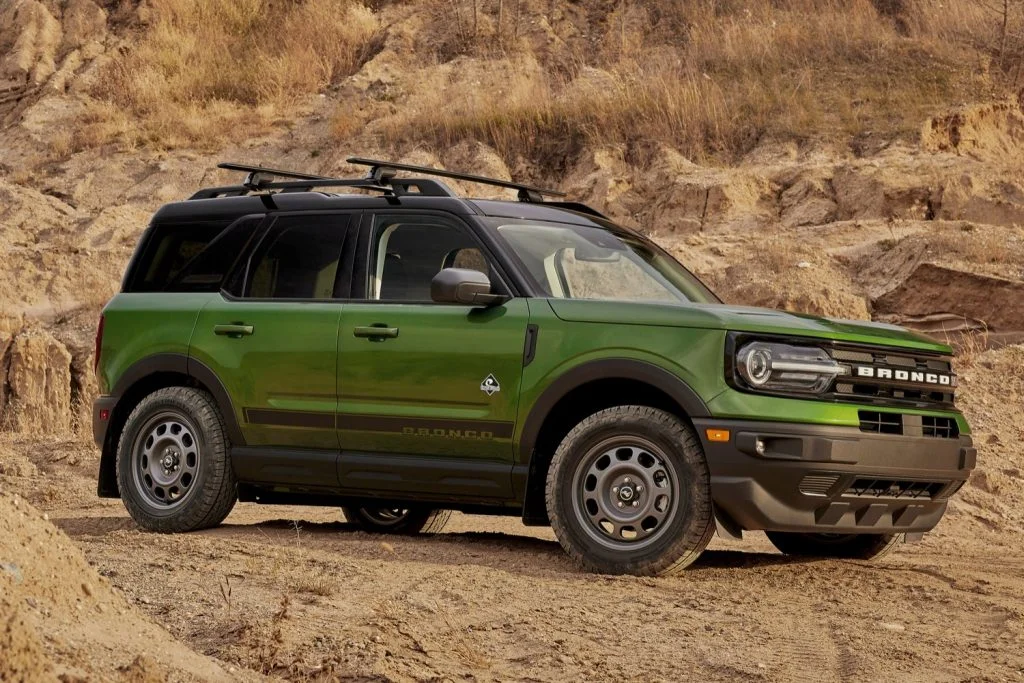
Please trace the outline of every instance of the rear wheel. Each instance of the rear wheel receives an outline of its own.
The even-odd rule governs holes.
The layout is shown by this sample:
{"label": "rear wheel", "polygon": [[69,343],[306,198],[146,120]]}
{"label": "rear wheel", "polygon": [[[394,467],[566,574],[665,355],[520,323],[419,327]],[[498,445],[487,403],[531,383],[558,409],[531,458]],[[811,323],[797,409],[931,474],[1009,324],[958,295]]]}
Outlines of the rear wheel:
{"label": "rear wheel", "polygon": [[117,477],[121,497],[131,517],[144,529],[161,532],[182,532],[217,526],[229,513],[236,502],[236,483],[229,457],[229,447],[222,418],[211,396],[204,391],[185,387],[169,387],[155,391],[141,400],[128,417],[119,440],[116,463]]}
{"label": "rear wheel", "polygon": [[346,520],[359,526],[362,530],[373,533],[411,534],[440,532],[451,517],[451,511],[418,507],[406,508],[364,507],[342,507]]}
{"label": "rear wheel", "polygon": [[598,573],[652,575],[677,573],[694,561],[706,547],[714,531],[709,472],[699,441],[691,428],[671,413],[644,406],[619,406],[600,411],[582,421],[564,438],[553,458],[547,478],[546,501],[551,524],[561,545],[581,567]]}
{"label": "rear wheel", "polygon": [[903,534],[845,534],[777,532],[767,531],[766,535],[775,547],[785,554],[794,556],[869,560],[881,557],[891,551],[896,544],[903,538]]}

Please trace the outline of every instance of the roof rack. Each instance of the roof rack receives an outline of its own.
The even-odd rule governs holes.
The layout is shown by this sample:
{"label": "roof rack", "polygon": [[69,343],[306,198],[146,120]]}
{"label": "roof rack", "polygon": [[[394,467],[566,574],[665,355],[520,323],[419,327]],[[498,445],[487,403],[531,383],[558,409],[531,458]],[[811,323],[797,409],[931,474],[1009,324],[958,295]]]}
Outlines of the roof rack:
{"label": "roof rack", "polygon": [[[232,196],[243,196],[253,192],[264,192],[259,195],[267,206],[273,206],[272,191],[287,192],[305,192],[317,187],[348,187],[378,192],[394,197],[410,194],[414,190],[419,196],[458,197],[455,193],[441,181],[424,178],[396,178],[398,171],[414,172],[517,190],[519,202],[543,202],[543,196],[564,197],[564,193],[509,181],[427,167],[354,157],[349,157],[347,163],[370,166],[369,174],[363,179],[344,179],[252,165],[228,162],[218,164],[218,168],[247,173],[246,177],[240,185],[203,188],[189,197],[193,200]],[[552,205],[564,204],[552,201]]]}
{"label": "roof rack", "polygon": [[358,157],[349,157],[346,161],[351,164],[369,166],[370,170],[366,179],[381,182],[391,182],[397,171],[406,171],[425,174],[518,190],[518,201],[531,202],[543,202],[543,196],[562,197],[567,196],[562,192],[494,178],[427,167]]}

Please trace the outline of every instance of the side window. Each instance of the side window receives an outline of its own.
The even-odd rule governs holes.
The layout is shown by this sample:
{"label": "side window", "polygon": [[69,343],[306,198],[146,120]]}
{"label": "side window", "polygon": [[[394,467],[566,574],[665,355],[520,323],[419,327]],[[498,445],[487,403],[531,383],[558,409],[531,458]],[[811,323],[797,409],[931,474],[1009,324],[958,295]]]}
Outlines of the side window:
{"label": "side window", "polygon": [[339,273],[339,263],[347,232],[347,216],[296,216],[280,218],[273,226],[250,260],[243,295],[250,298],[329,299],[335,297],[335,288]]}
{"label": "side window", "polygon": [[215,292],[225,286],[224,279],[240,256],[244,254],[264,217],[259,215],[239,219],[215,237],[200,253],[190,260],[186,266],[180,270],[166,289],[175,292]]}
{"label": "side window", "polygon": [[478,243],[468,230],[445,219],[428,216],[378,216],[374,223],[370,257],[369,298],[386,301],[406,301],[427,302],[431,300],[430,287],[433,277],[441,270],[448,267],[467,268],[482,271],[492,280],[492,291],[502,288],[496,281],[496,276]]}
{"label": "side window", "polygon": [[[154,224],[148,237],[140,247],[141,251],[133,263],[132,271],[126,281],[125,292],[158,292],[172,289],[179,275],[211,245],[226,229],[229,222],[200,222],[180,224]],[[215,285],[207,284],[212,292],[217,290],[219,282]],[[203,291],[201,286],[189,291]]]}

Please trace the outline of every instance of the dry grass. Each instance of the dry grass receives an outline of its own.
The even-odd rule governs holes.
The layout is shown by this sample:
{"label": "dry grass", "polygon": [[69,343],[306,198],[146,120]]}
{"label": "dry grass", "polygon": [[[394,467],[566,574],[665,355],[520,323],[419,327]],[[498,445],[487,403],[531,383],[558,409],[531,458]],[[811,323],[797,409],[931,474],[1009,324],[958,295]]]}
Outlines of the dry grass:
{"label": "dry grass", "polygon": [[[466,139],[484,140],[510,159],[524,153],[538,159],[557,151],[552,145],[570,146],[566,153],[587,144],[663,141],[694,158],[733,157],[750,149],[765,136],[799,139],[823,135],[838,138],[862,131],[895,135],[915,135],[923,119],[937,108],[986,95],[992,85],[981,63],[996,24],[983,10],[959,8],[974,1],[944,3],[959,7],[953,13],[940,8],[937,0],[782,0],[771,2],[705,0],[689,3],[623,1],[598,26],[604,33],[595,50],[570,55],[574,66],[565,73],[549,67],[541,78],[525,75],[513,76],[500,97],[441,90],[408,115],[396,117],[386,131],[388,138],[417,142],[424,138],[442,147]],[[551,62],[550,51],[535,47],[534,52]],[[483,35],[482,42],[493,45],[495,36]],[[524,38],[515,50],[530,50]],[[875,6],[896,7],[888,14]],[[477,25],[494,26],[494,17]]]}
{"label": "dry grass", "polygon": [[97,146],[116,140],[126,146],[144,145],[160,148],[187,146],[211,147],[266,131],[268,126],[294,112],[303,99],[356,70],[371,49],[381,26],[372,11],[352,0],[306,0],[299,2],[260,0],[155,0],[152,4],[153,18],[132,47],[114,60],[93,90],[96,101],[87,113],[76,139],[76,147]]}
{"label": "dry grass", "polygon": [[951,258],[965,261],[972,265],[1005,265],[1014,269],[1024,265],[1024,229],[1017,228],[989,226],[979,227],[971,223],[966,223],[958,230],[948,230],[933,232],[928,239],[928,248],[933,252]]}

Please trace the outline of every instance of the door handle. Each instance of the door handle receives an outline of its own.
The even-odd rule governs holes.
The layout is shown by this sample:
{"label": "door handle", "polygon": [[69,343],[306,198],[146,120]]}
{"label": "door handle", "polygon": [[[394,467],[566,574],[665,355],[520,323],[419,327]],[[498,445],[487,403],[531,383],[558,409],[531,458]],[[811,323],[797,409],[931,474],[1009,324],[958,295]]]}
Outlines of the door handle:
{"label": "door handle", "polygon": [[399,328],[395,327],[389,327],[384,324],[375,324],[370,326],[358,326],[353,329],[353,336],[358,337],[380,340],[390,338],[397,338],[399,335]]}
{"label": "door handle", "polygon": [[254,332],[254,328],[252,325],[238,324],[219,324],[214,326],[213,330],[216,335],[233,337],[237,338],[239,337],[252,335]]}

